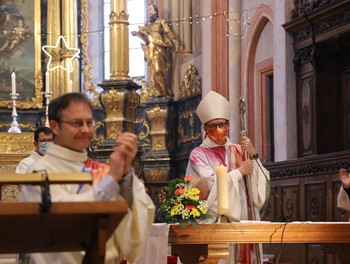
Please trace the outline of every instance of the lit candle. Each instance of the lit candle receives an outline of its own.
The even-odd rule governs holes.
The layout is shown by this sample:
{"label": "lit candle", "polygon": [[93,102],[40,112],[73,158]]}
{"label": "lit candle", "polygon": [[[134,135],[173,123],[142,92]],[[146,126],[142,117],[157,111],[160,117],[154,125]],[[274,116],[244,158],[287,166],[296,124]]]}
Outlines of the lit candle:
{"label": "lit candle", "polygon": [[46,93],[49,93],[50,89],[50,78],[49,73],[47,70],[45,75],[46,79],[46,84],[45,88],[47,89],[45,89]]}
{"label": "lit candle", "polygon": [[221,165],[216,168],[217,193],[217,213],[220,215],[227,215],[228,213],[229,204],[228,195],[228,178],[227,167],[222,165]]}
{"label": "lit candle", "polygon": [[16,75],[14,71],[11,75],[12,92],[13,95],[16,94]]}

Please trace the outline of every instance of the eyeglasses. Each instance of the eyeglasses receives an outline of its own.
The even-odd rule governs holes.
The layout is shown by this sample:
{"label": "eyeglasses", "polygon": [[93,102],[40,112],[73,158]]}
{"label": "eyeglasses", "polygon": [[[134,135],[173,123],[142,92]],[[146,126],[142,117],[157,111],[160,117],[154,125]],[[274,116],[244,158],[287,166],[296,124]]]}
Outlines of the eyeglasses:
{"label": "eyeglasses", "polygon": [[61,120],[58,122],[62,123],[66,123],[76,128],[80,128],[84,126],[86,123],[86,126],[90,128],[94,126],[94,122],[95,123],[93,119],[89,119],[87,120]]}
{"label": "eyeglasses", "polygon": [[227,128],[228,124],[227,122],[220,122],[222,123],[212,124],[204,125],[210,130],[215,130],[217,127],[221,129],[226,128]]}
{"label": "eyeglasses", "polygon": [[40,143],[47,142],[51,142],[54,140],[52,139],[38,139],[39,144]]}

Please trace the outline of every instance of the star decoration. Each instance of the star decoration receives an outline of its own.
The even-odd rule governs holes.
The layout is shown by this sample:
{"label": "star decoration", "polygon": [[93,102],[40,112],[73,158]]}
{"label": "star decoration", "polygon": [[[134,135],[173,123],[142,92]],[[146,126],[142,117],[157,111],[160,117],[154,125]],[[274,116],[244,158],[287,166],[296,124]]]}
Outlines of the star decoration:
{"label": "star decoration", "polygon": [[[73,69],[72,60],[79,57],[80,50],[76,48],[72,48],[68,46],[66,40],[63,36],[59,36],[59,38],[58,38],[55,46],[50,46],[46,45],[42,47],[43,52],[49,57],[49,60],[47,66],[47,70],[50,71],[60,68],[68,72],[73,72]],[[59,65],[54,67],[50,67],[53,58],[57,58],[62,56],[69,59],[68,66],[69,67],[65,67],[61,65]]]}

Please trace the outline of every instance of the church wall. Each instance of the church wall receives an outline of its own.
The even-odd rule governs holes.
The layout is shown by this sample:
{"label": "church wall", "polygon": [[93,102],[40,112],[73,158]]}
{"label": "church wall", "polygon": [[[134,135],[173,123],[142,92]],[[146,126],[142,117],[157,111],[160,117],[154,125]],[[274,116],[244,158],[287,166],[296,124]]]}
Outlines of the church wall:
{"label": "church wall", "polygon": [[[257,99],[253,101],[254,103],[254,113],[249,115],[249,118],[254,118],[254,125],[255,123],[254,132],[254,146],[259,146],[259,153],[263,154],[262,153],[262,147],[265,142],[262,136],[264,133],[263,129],[263,125],[265,114],[262,108],[264,104],[264,99],[265,97],[263,89],[264,85],[264,80],[261,79],[261,73],[269,68],[273,67],[273,45],[271,45],[271,40],[273,40],[273,25],[269,20],[264,26],[261,32],[257,43],[255,56],[254,75],[254,81],[255,85],[254,98]],[[264,63],[268,61],[272,61],[272,65],[269,63]],[[267,65],[262,68],[258,65]]]}

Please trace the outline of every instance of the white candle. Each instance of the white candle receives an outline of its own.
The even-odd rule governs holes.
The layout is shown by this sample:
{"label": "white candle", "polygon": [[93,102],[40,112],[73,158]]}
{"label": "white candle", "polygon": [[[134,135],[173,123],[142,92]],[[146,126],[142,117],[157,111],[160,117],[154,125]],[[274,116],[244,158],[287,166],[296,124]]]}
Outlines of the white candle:
{"label": "white candle", "polygon": [[46,93],[49,93],[50,89],[50,76],[48,71],[47,70],[45,75],[46,79],[46,84],[45,89]]}
{"label": "white candle", "polygon": [[217,193],[217,213],[220,215],[227,215],[228,213],[229,206],[228,193],[228,178],[227,167],[222,165],[221,165],[216,168]]}
{"label": "white candle", "polygon": [[16,75],[14,71],[11,75],[12,92],[12,94],[16,94]]}

